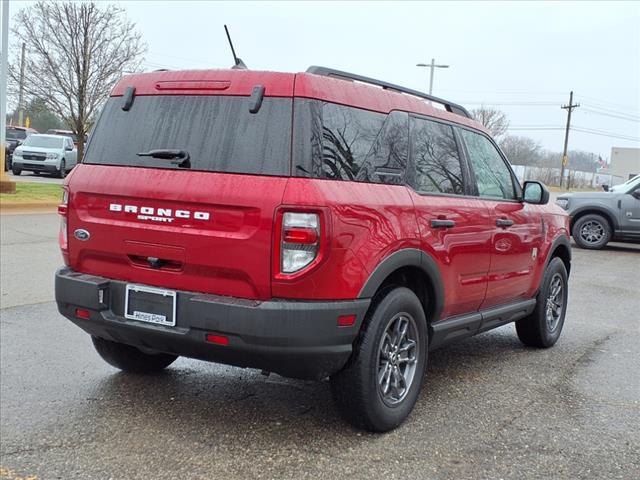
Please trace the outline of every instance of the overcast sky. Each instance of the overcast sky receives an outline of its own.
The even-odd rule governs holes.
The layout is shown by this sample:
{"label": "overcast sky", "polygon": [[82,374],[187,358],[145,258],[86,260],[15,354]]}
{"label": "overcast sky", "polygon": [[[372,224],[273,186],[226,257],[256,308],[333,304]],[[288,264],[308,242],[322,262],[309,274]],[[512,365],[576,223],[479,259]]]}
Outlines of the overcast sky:
{"label": "overcast sky", "polygon": [[[559,107],[567,102],[570,89],[581,106],[573,112],[572,125],[592,132],[571,131],[569,149],[581,149],[608,158],[612,146],[640,147],[640,2],[445,2],[225,2],[151,1],[117,1],[140,29],[148,46],[144,69],[225,68],[231,66],[232,59],[223,28],[225,22],[229,26],[237,53],[251,69],[303,72],[310,65],[324,65],[382,79],[424,91],[428,90],[428,69],[415,67],[416,63],[430,62],[431,57],[451,67],[435,71],[434,94],[474,109],[482,103],[501,109],[508,114],[512,127],[510,134],[531,136],[549,150],[562,150],[566,112]],[[12,14],[30,2],[11,0]]]}

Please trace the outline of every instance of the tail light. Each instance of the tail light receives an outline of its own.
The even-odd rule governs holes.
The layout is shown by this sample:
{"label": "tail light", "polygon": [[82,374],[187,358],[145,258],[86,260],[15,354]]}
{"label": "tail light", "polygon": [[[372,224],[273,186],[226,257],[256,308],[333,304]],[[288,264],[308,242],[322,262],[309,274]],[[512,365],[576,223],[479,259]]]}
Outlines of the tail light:
{"label": "tail light", "polygon": [[68,201],[69,195],[68,190],[64,187],[63,192],[62,203],[58,207],[58,212],[61,217],[59,236],[59,247],[60,247],[65,265],[69,265],[68,258],[68,224],[67,220],[68,208]]}
{"label": "tail light", "polygon": [[321,234],[320,214],[314,213],[285,212],[282,217],[280,241],[280,256],[279,263],[281,275],[291,275],[299,272],[309,266],[319,257]]}

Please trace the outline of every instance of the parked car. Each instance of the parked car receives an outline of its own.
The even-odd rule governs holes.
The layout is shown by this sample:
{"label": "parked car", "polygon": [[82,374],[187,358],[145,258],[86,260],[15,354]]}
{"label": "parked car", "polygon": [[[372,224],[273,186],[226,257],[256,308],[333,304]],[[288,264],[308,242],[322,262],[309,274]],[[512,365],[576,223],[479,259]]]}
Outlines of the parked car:
{"label": "parked car", "polygon": [[571,258],[568,215],[549,201],[549,192],[540,182],[526,182],[521,188],[509,164],[486,129],[459,105],[396,85],[323,67],[296,74],[238,70],[158,72],[127,76],[113,90],[94,129],[84,160],[66,180],[59,242],[65,264],[56,274],[56,300],[60,313],[91,335],[97,352],[110,364],[129,373],[159,372],[181,356],[258,369],[290,377],[329,380],[339,411],[355,426],[385,432],[399,425],[413,409],[425,376],[428,353],[445,344],[516,321],[518,338],[526,345],[547,348],[557,342],[564,324]]}
{"label": "parked car", "polygon": [[12,173],[15,175],[20,175],[22,171],[31,171],[37,173],[56,173],[60,178],[64,178],[69,171],[76,165],[77,157],[77,150],[69,137],[41,134],[33,134],[26,139],[21,146],[14,151],[12,165]]}
{"label": "parked car", "polygon": [[579,247],[587,249],[600,249],[605,247],[609,241],[640,241],[640,176],[637,176],[628,181],[611,189],[607,192],[589,192],[571,193],[560,195],[555,202],[567,211],[571,218],[571,230],[574,241]]}
{"label": "parked car", "polygon": [[4,167],[5,171],[11,170],[12,160],[12,156],[15,149],[22,144],[23,141],[30,135],[34,133],[38,133],[37,130],[30,128],[17,126],[7,125],[5,131],[6,135],[5,146],[5,163]]}

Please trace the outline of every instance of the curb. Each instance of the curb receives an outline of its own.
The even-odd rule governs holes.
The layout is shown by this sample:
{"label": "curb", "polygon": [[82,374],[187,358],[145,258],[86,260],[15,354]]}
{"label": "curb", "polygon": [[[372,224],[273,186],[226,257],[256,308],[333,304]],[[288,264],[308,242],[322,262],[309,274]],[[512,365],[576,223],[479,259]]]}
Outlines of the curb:
{"label": "curb", "polygon": [[0,213],[29,213],[56,212],[60,202],[0,202]]}

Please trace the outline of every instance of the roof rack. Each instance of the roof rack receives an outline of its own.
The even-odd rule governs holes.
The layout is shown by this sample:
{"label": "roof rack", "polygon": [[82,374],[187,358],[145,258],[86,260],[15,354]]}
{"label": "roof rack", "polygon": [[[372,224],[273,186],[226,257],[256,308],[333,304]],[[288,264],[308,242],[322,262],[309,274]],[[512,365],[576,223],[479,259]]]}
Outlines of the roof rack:
{"label": "roof rack", "polygon": [[378,86],[385,89],[412,95],[443,105],[447,111],[470,118],[472,118],[471,114],[462,106],[437,97],[432,96],[421,92],[397,85],[367,77],[321,66],[310,66],[305,73],[333,77],[350,81],[356,81]]}

